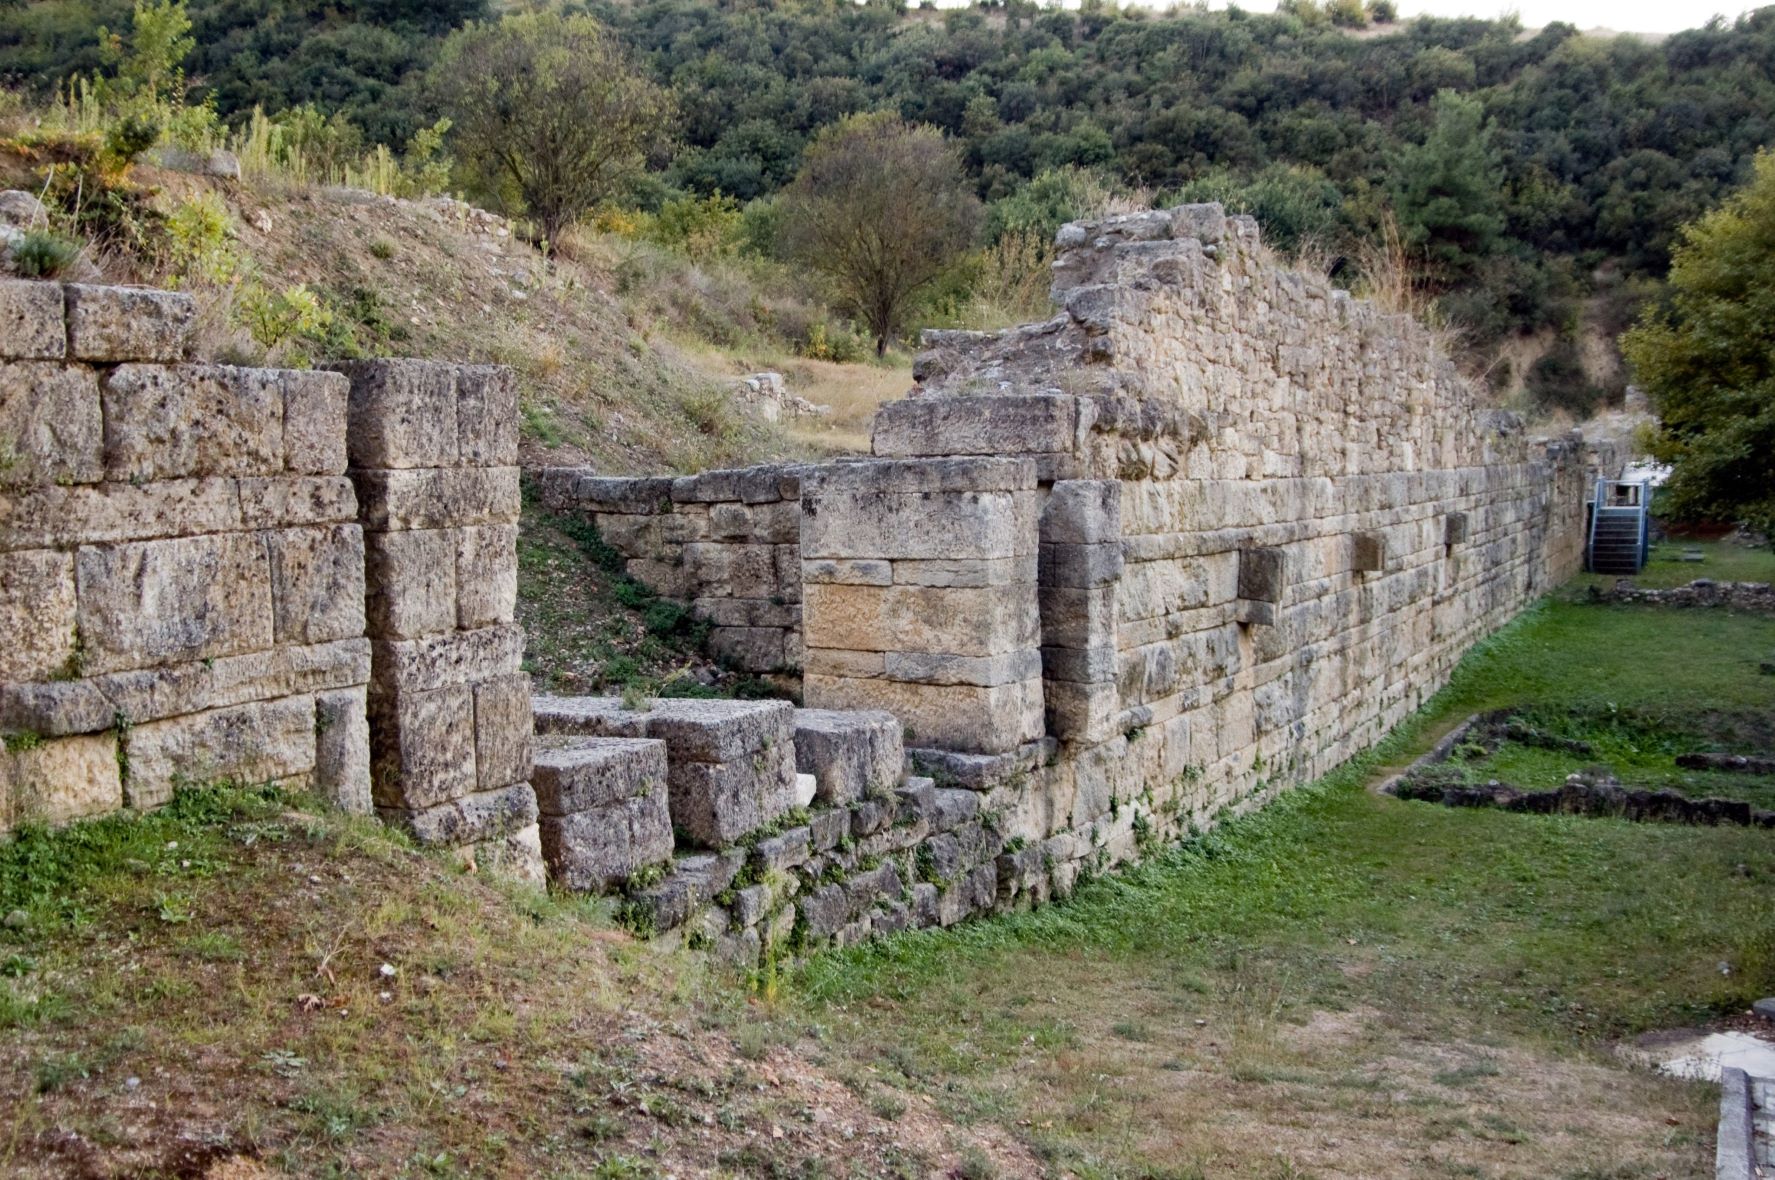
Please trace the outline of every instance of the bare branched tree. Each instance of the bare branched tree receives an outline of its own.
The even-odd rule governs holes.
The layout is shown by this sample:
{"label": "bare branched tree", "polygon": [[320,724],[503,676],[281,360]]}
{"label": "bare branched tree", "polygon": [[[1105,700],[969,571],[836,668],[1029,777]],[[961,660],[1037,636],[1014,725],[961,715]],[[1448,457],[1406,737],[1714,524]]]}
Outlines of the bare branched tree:
{"label": "bare branched tree", "polygon": [[831,279],[840,302],[872,331],[879,356],[900,331],[918,295],[948,270],[972,243],[981,223],[981,205],[966,183],[959,152],[935,129],[909,125],[890,114],[855,115],[825,130],[808,149],[802,170],[784,194],[784,242],[792,257]]}
{"label": "bare branched tree", "polygon": [[672,108],[670,95],[637,72],[611,37],[589,16],[539,12],[465,26],[449,38],[432,73],[432,87],[452,122],[452,136],[459,156],[498,203],[529,216],[550,248],[567,226],[601,201],[616,195],[667,140]]}

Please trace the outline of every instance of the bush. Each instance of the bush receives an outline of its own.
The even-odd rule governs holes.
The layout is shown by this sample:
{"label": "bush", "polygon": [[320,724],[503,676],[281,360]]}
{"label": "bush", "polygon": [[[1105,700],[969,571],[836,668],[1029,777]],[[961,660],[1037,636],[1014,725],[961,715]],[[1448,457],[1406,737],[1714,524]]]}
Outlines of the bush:
{"label": "bush", "polygon": [[29,278],[55,278],[69,273],[80,257],[83,248],[80,244],[49,231],[33,230],[26,233],[11,249],[13,267],[19,275]]}

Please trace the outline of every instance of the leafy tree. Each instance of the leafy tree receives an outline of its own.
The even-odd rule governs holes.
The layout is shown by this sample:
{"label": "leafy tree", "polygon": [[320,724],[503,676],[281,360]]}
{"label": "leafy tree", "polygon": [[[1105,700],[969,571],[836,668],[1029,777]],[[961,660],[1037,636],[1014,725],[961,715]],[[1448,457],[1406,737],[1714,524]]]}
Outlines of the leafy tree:
{"label": "leafy tree", "polygon": [[1673,253],[1668,304],[1649,308],[1623,341],[1625,354],[1661,417],[1653,454],[1675,466],[1661,504],[1680,519],[1742,520],[1775,538],[1775,153],[1758,154],[1752,180],[1719,208],[1684,227]]}
{"label": "leafy tree", "polygon": [[590,17],[546,12],[516,15],[496,23],[472,23],[451,36],[442,49],[433,72],[433,88],[452,121],[454,144],[486,192],[508,207],[517,205],[535,221],[540,238],[552,244],[566,227],[598,203],[617,195],[663,142],[672,102],[665,91],[639,74],[603,27]]}
{"label": "leafy tree", "polygon": [[878,357],[900,331],[908,311],[924,289],[937,280],[972,242],[981,222],[981,205],[967,187],[958,150],[933,128],[910,125],[890,114],[854,115],[822,133],[808,149],[803,169],[783,195],[785,244],[790,255],[830,279],[841,301],[872,331]]}
{"label": "leafy tree", "polygon": [[1504,227],[1501,192],[1503,177],[1480,101],[1443,89],[1432,103],[1433,124],[1425,141],[1401,153],[1396,169],[1396,206],[1408,246],[1423,251],[1438,278],[1449,285],[1473,274],[1480,260],[1492,250]]}

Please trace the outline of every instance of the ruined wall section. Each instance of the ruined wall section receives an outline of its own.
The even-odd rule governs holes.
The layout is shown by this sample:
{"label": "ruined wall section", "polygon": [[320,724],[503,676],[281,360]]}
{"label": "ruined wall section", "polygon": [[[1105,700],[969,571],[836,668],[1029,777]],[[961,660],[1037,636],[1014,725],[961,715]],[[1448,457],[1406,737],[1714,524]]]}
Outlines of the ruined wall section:
{"label": "ruined wall section", "polygon": [[628,575],[662,596],[688,604],[696,617],[711,623],[710,649],[739,670],[762,674],[799,670],[803,663],[800,534],[800,467],[768,465],[679,477],[617,478],[572,468],[545,469],[536,475],[540,498],[550,510],[582,515],[596,525],[602,539],[624,557]]}
{"label": "ruined wall section", "polygon": [[160,805],[180,783],[229,778],[315,788],[350,810],[370,807],[365,703],[371,656],[364,632],[363,540],[345,460],[346,380],[336,374],[182,364],[194,305],[183,295],[130,289],[0,282],[0,734],[0,829]]}

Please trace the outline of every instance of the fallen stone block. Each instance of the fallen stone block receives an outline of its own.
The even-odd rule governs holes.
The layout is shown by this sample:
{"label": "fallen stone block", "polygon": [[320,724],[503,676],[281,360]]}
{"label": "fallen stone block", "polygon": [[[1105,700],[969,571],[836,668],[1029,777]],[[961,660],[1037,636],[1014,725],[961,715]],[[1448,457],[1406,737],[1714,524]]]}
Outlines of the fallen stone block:
{"label": "fallen stone block", "polygon": [[432,807],[417,810],[377,807],[377,814],[386,822],[408,831],[418,843],[430,847],[460,847],[519,832],[536,825],[538,818],[534,793],[528,783],[521,783],[496,791],[467,794]]}

